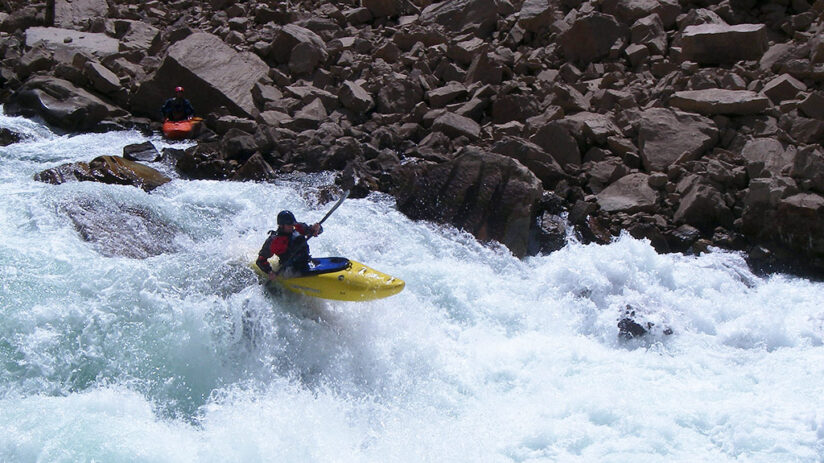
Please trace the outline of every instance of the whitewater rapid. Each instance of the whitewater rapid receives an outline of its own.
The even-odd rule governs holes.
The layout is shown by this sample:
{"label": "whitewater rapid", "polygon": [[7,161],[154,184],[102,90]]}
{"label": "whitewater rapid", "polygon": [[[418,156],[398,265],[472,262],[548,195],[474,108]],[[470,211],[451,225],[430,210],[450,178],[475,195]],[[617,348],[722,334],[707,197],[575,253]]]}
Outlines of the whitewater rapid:
{"label": "whitewater rapid", "polygon": [[[132,131],[70,136],[55,134],[37,122],[0,115],[0,125],[24,135],[23,141],[0,149],[0,461],[278,462],[823,462],[824,453],[824,285],[785,275],[752,275],[740,255],[719,251],[700,256],[658,255],[648,243],[624,235],[608,246],[570,244],[554,254],[518,260],[501,247],[477,243],[470,235],[451,228],[409,221],[384,194],[346,201],[325,224],[325,233],[310,243],[313,256],[346,256],[406,281],[406,290],[391,298],[365,303],[327,302],[293,295],[273,296],[261,288],[248,267],[280,209],[291,209],[302,222],[321,219],[330,204],[319,204],[317,192],[333,183],[333,175],[298,176],[272,184],[175,180],[150,193],[131,187],[88,183],[46,184],[33,181],[33,174],[64,163],[120,154],[124,145],[150,140],[159,148],[177,146]],[[619,336],[617,322],[628,305],[653,326],[648,337],[628,341]],[[98,219],[104,231],[96,241],[85,241],[70,216]],[[122,256],[122,247],[152,247],[159,240],[167,251],[144,258]],[[166,228],[146,227],[139,217],[149,217]],[[155,166],[174,176],[170,166]]]}

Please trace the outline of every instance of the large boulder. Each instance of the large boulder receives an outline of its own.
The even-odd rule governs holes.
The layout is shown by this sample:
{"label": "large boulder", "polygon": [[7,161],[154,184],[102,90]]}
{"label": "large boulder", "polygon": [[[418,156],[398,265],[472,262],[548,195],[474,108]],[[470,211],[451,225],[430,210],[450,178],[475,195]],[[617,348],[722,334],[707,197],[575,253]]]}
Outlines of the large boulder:
{"label": "large boulder", "polygon": [[4,107],[6,114],[28,117],[40,117],[53,126],[70,132],[85,131],[93,131],[99,129],[101,123],[110,119],[127,115],[126,111],[111,105],[85,90],[77,87],[68,81],[52,77],[38,76],[29,80],[10,96]]}
{"label": "large boulder", "polygon": [[528,169],[519,162],[509,157],[487,152],[475,147],[467,147],[460,152],[455,160],[445,163],[420,167],[407,166],[401,171],[402,185],[397,195],[398,209],[414,220],[427,220],[449,224],[468,231],[482,241],[494,240],[506,245],[516,257],[526,255],[530,228],[534,219],[537,204],[543,193],[540,180]]}
{"label": "large boulder", "polygon": [[744,60],[760,60],[768,46],[767,27],[763,24],[742,24],[734,25],[708,24],[703,24],[685,27],[681,39],[683,58],[702,64],[729,64]]}
{"label": "large boulder", "polygon": [[147,116],[158,117],[160,108],[166,98],[170,97],[175,86],[180,85],[186,87],[186,94],[199,114],[206,114],[224,107],[234,116],[249,118],[255,118],[258,112],[254,104],[253,91],[259,79],[267,74],[269,70],[268,65],[255,55],[248,53],[239,53],[227,45],[218,37],[211,34],[199,32],[191,35],[171,46],[160,68],[147,80],[142,83],[132,100],[132,106],[135,111]]}
{"label": "large boulder", "polygon": [[652,108],[640,112],[635,115],[638,132],[638,146],[644,167],[649,171],[664,171],[671,165],[679,161],[685,161],[697,159],[718,142],[719,132],[713,121],[704,117],[665,108]]}

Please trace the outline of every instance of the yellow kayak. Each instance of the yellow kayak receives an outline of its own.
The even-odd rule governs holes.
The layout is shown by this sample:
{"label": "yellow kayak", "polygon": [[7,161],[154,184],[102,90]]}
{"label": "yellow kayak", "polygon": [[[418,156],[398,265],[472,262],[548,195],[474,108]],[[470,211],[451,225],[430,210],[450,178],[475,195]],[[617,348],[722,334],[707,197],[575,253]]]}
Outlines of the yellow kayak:
{"label": "yellow kayak", "polygon": [[[389,297],[402,291],[406,285],[404,281],[373,269],[360,263],[341,257],[326,257],[322,258],[313,258],[310,263],[310,271],[299,276],[282,278],[276,281],[283,287],[291,291],[309,296],[327,299],[345,301],[367,301]],[[256,264],[252,263],[252,267],[261,278],[265,279],[266,275],[258,268]]]}

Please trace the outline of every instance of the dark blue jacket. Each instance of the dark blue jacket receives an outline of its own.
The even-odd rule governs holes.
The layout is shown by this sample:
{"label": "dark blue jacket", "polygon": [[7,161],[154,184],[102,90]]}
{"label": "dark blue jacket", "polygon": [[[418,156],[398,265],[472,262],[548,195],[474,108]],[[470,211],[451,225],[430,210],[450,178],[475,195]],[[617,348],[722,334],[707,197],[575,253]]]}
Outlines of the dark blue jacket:
{"label": "dark blue jacket", "polygon": [[173,97],[166,100],[161,109],[164,119],[175,121],[185,120],[191,118],[194,114],[194,110],[190,102],[184,98]]}

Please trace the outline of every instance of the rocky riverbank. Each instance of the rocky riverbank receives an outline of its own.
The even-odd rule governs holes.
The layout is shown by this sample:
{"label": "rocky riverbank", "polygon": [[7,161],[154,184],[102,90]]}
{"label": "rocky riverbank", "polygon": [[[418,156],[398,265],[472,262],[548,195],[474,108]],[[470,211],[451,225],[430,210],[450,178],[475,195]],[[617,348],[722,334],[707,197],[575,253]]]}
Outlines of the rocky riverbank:
{"label": "rocky riverbank", "polygon": [[[553,251],[563,244],[569,222],[585,242],[607,242],[622,231],[648,239],[660,252],[701,252],[711,246],[744,251],[756,267],[824,275],[824,1],[678,0],[373,0],[328,2],[190,1],[57,0],[40,3],[6,0],[0,13],[1,99],[7,114],[35,116],[66,132],[103,131],[121,128],[159,129],[159,106],[181,84],[206,125],[196,146],[179,153],[166,153],[183,177],[275,182],[282,173],[338,171],[340,184],[360,196],[379,190],[396,196],[399,209],[412,218],[453,224],[484,240],[498,240],[519,256]],[[136,184],[148,190],[165,181],[120,158],[106,157],[40,174],[43,181],[89,180]],[[145,148],[153,159],[129,158],[143,163],[161,159]]]}

